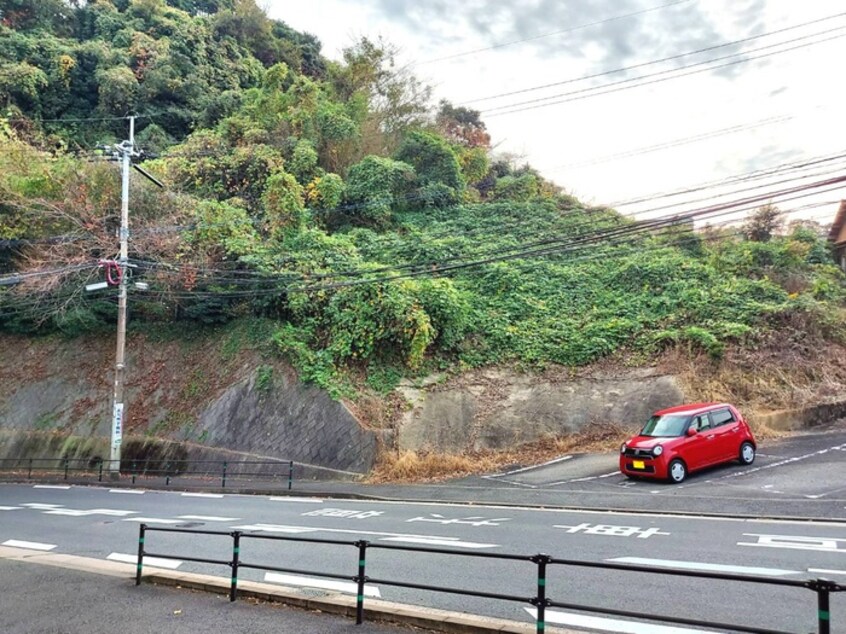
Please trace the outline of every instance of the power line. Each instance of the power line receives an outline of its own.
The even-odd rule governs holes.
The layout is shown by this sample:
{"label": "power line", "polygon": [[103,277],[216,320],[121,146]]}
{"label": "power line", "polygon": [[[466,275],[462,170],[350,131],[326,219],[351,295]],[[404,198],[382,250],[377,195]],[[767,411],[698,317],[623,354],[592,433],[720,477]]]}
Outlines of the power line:
{"label": "power line", "polygon": [[[518,113],[545,107],[567,103],[664,82],[770,57],[839,39],[846,34],[841,34],[756,56],[747,57],[725,63],[680,73],[678,71],[713,63],[716,59],[690,65],[611,83],[532,100],[502,106],[483,111],[487,118]],[[839,27],[830,31],[840,31],[845,27]],[[679,73],[668,77],[662,76],[671,73]],[[770,47],[761,47],[758,51]],[[640,80],[654,78],[647,81]],[[798,38],[794,41],[807,38]]]}
{"label": "power line", "polygon": [[[706,47],[632,65],[617,68],[569,79],[526,88],[464,101],[459,105],[464,105],[532,92],[545,89],[630,71],[679,59],[742,44],[802,28],[846,16],[846,11],[814,20],[771,31],[761,34]],[[719,59],[725,59],[745,52],[740,52]],[[764,49],[754,49],[750,52]],[[780,45],[774,44],[768,47]]]}

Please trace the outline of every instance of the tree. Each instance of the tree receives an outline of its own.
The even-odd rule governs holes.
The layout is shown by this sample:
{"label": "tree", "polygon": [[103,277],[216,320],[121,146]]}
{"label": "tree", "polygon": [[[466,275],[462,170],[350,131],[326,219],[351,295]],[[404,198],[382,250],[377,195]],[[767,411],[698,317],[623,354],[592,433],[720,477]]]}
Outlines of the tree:
{"label": "tree", "polygon": [[415,131],[407,134],[394,158],[411,165],[414,169],[421,187],[426,192],[419,192],[421,196],[437,206],[454,202],[463,190],[465,185],[458,158],[449,145],[441,136],[421,131]]}
{"label": "tree", "polygon": [[390,217],[393,206],[415,181],[414,167],[402,162],[376,156],[368,156],[349,169],[346,192],[349,205],[346,213],[351,217],[360,219],[368,223],[385,224]]}
{"label": "tree", "polygon": [[757,242],[767,242],[775,235],[779,232],[783,223],[780,210],[773,204],[766,204],[755,211],[744,226],[744,232],[749,240]]}
{"label": "tree", "polygon": [[441,100],[439,111],[436,118],[436,124],[440,132],[451,142],[471,148],[490,148],[490,136],[487,131],[485,123],[481,120],[479,111],[474,110],[463,107],[456,107],[446,100]]}

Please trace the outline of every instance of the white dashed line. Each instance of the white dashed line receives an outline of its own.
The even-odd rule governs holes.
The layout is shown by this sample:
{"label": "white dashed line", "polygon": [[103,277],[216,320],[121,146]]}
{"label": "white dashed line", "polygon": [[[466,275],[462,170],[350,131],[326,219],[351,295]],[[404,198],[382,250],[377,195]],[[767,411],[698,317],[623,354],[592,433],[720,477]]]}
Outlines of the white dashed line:
{"label": "white dashed line", "polygon": [[27,549],[45,551],[49,551],[54,549],[58,546],[52,544],[48,544],[36,542],[24,541],[11,539],[2,543],[3,546],[22,548]]}
{"label": "white dashed line", "polygon": [[8,506],[0,506],[0,511],[10,511],[22,509],[22,507]]}
{"label": "white dashed line", "polygon": [[134,518],[127,518],[121,521],[128,521],[148,524],[149,523],[172,524],[176,524],[183,523],[184,520],[178,519],[166,519],[143,517],[136,517]]}
{"label": "white dashed line", "polygon": [[186,497],[208,498],[212,498],[219,499],[224,497],[223,494],[201,493],[189,493],[181,493],[181,496]]}
{"label": "white dashed line", "polygon": [[846,570],[838,570],[824,569],[808,568],[808,572],[823,574],[846,575]]}
{"label": "white dashed line", "polygon": [[[274,573],[265,573],[265,581],[275,583],[287,585],[293,585],[302,587],[323,589],[356,594],[358,589],[356,583],[337,581],[293,575]],[[364,585],[364,595],[372,597],[380,598],[381,594],[378,587],[370,585]]]}
{"label": "white dashed line", "polygon": [[34,485],[33,488],[38,489],[51,489],[68,490],[72,487],[69,485]]}
{"label": "white dashed line", "polygon": [[[177,569],[183,562],[179,560],[164,559],[162,558],[145,556],[143,559],[143,567],[147,566],[171,569]],[[137,555],[126,554],[122,553],[112,553],[106,558],[109,560],[133,564],[137,564],[138,559]]]}
{"label": "white dashed line", "polygon": [[136,489],[110,489],[109,492],[112,493],[116,493],[137,494],[144,494],[145,492],[144,490]]}
{"label": "white dashed line", "polygon": [[[545,610],[545,623],[550,623],[580,627],[607,632],[614,632],[622,634],[710,634],[708,631],[638,622],[591,616],[573,613]],[[537,608],[524,608],[533,618],[537,618]]]}
{"label": "white dashed line", "polygon": [[184,515],[179,517],[178,515],[179,519],[188,520],[192,520],[214,522],[224,522],[237,521],[241,519],[236,517],[235,518],[229,517],[207,516],[199,515]]}
{"label": "white dashed line", "polygon": [[63,505],[52,504],[32,503],[25,503],[21,506],[27,507],[34,510],[50,510],[55,509],[62,508]]}
{"label": "white dashed line", "polygon": [[108,509],[92,509],[88,510],[66,509],[55,509],[44,511],[44,514],[53,515],[57,515],[75,517],[84,517],[94,515],[101,515],[117,517],[123,517],[137,513],[136,511],[132,511]]}
{"label": "white dashed line", "polygon": [[322,503],[325,501],[323,499],[307,497],[280,496],[272,496],[268,498],[272,501],[299,502],[304,503]]}
{"label": "white dashed line", "polygon": [[622,563],[689,570],[743,574],[767,576],[779,576],[795,574],[801,574],[801,571],[759,567],[750,567],[685,561],[656,559],[636,557],[620,557],[605,560],[611,562]]}
{"label": "white dashed line", "polygon": [[453,541],[446,539],[440,539],[424,537],[390,537],[381,539],[380,541],[404,543],[433,546],[444,546],[456,548],[478,549],[493,548],[497,547],[497,544],[471,542],[459,541],[460,540]]}

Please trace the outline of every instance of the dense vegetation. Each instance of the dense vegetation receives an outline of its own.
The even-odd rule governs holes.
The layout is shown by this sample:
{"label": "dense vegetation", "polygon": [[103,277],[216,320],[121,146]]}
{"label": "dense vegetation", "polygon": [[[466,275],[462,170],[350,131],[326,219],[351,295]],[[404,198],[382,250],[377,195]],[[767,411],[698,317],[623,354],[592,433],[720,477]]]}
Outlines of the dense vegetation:
{"label": "dense vegetation", "polygon": [[0,98],[6,113],[0,120],[0,271],[20,274],[14,285],[0,286],[0,328],[13,332],[86,332],[114,324],[113,293],[82,293],[83,284],[105,276],[96,260],[116,257],[115,223],[120,204],[119,172],[96,148],[125,137],[127,112],[138,114],[138,143],[148,154],[144,167],[167,184],[164,192],[133,175],[131,252],[133,281],[145,281],[150,289],[132,289],[132,325],[150,328],[178,322],[213,324],[258,318],[274,324],[270,343],[296,365],[304,377],[341,394],[361,377],[375,390],[389,390],[404,375],[504,363],[582,365],[624,350],[635,362],[670,346],[684,345],[719,358],[728,342],[752,345],[788,322],[824,339],[846,343],[846,282],[817,232],[801,227],[777,236],[752,232],[752,240],[729,228],[694,232],[686,223],[634,232],[631,221],[608,209],[587,207],[564,193],[530,167],[490,154],[490,139],[477,112],[443,102],[432,112],[428,90],[395,64],[389,45],[363,40],[346,51],[342,63],[322,58],[318,39],[268,19],[251,0],[105,0],[86,2],[0,0]]}

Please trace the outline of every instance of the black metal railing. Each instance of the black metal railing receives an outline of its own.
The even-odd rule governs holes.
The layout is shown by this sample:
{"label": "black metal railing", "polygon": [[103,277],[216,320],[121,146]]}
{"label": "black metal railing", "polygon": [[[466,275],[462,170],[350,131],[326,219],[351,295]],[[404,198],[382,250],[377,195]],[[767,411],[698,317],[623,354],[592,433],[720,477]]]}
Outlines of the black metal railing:
{"label": "black metal railing", "polygon": [[[800,580],[655,567],[640,565],[555,558],[546,554],[529,555],[469,552],[450,549],[378,544],[364,540],[348,541],[314,538],[253,534],[237,531],[230,532],[175,528],[150,527],[141,523],[139,534],[136,579],[136,586],[141,584],[144,556],[225,566],[231,569],[230,601],[235,601],[238,594],[238,574],[241,569],[248,569],[306,575],[350,581],[356,583],[356,624],[362,624],[364,620],[365,583],[530,604],[536,608],[536,632],[543,634],[546,624],[546,609],[552,607],[653,621],[703,627],[724,631],[746,632],[756,634],[792,634],[786,631],[769,629],[742,624],[730,624],[683,617],[638,612],[558,601],[548,598],[549,591],[547,573],[550,566],[566,566],[750,583],[810,590],[817,594],[817,618],[819,634],[831,634],[830,593],[846,591],[846,587],[825,579]],[[532,596],[506,594],[370,577],[366,575],[367,551],[373,549],[423,553],[428,554],[528,562],[536,566],[536,587]],[[332,572],[297,569],[244,562],[240,545],[246,539],[342,546],[352,546],[357,550],[357,574],[351,576]],[[212,559],[151,552],[146,550],[146,534],[151,531],[228,537],[232,539],[231,559]]]}
{"label": "black metal railing", "polygon": [[294,461],[266,461],[180,460],[152,460],[148,459],[112,461],[98,458],[83,459],[65,458],[0,458],[0,472],[12,473],[30,480],[59,475],[65,480],[81,476],[99,481],[129,478],[134,485],[138,479],[163,479],[166,487],[178,479],[207,480],[226,489],[227,481],[259,479],[278,483],[281,488],[293,489]]}

